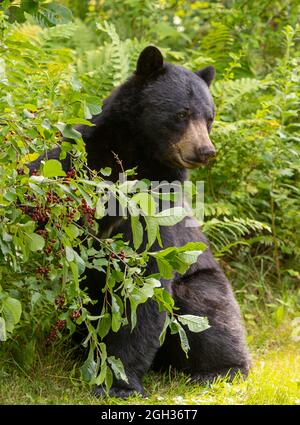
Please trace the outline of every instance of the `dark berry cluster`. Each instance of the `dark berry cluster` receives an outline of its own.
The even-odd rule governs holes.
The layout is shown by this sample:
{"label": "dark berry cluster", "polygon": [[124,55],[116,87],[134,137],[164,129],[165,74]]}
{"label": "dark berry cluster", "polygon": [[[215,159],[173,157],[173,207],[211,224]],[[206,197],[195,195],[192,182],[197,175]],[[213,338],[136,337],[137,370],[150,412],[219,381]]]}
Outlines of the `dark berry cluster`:
{"label": "dark berry cluster", "polygon": [[33,169],[31,172],[31,175],[34,176],[38,176],[39,175],[39,171],[37,169]]}
{"label": "dark berry cluster", "polygon": [[57,320],[55,323],[54,327],[59,330],[65,329],[64,328],[66,324],[66,320]]}
{"label": "dark berry cluster", "polygon": [[63,330],[66,324],[66,321],[64,320],[57,320],[54,325],[53,325],[49,334],[46,340],[46,345],[49,345],[55,341],[58,335],[58,331],[59,331]]}
{"label": "dark berry cluster", "polygon": [[58,308],[62,308],[63,307],[65,303],[65,299],[64,295],[58,295],[55,299],[55,304]]}
{"label": "dark berry cluster", "polygon": [[85,217],[88,223],[88,224],[92,225],[94,221],[94,217],[96,209],[94,208],[89,207],[86,200],[82,198],[80,206],[78,208],[81,213],[84,214]]}
{"label": "dark berry cluster", "polygon": [[57,204],[61,202],[61,201],[60,197],[56,195],[56,194],[51,191],[48,191],[46,195],[47,202],[51,204]]}
{"label": "dark berry cluster", "polygon": [[67,178],[74,178],[76,176],[76,172],[75,169],[71,168],[73,169],[68,170],[66,174],[67,174]]}
{"label": "dark berry cluster", "polygon": [[50,215],[50,209],[41,205],[36,205],[38,206],[33,207],[26,205],[20,207],[23,212],[31,217],[34,221],[42,223],[46,223],[49,219]]}
{"label": "dark berry cluster", "polygon": [[75,215],[75,213],[76,211],[71,209],[68,209],[67,213],[66,211],[66,218],[68,223],[71,223],[72,222]]}
{"label": "dark berry cluster", "polygon": [[38,267],[36,270],[36,274],[39,275],[47,276],[50,270],[48,267]]}
{"label": "dark berry cluster", "polygon": [[80,310],[77,310],[73,311],[70,315],[71,319],[75,320],[81,316],[81,312]]}
{"label": "dark berry cluster", "polygon": [[41,236],[45,239],[49,238],[48,237],[48,231],[45,229],[38,229],[37,231],[36,229],[36,233]]}
{"label": "dark berry cluster", "polygon": [[53,328],[52,328],[46,340],[46,345],[48,346],[52,343],[54,342],[58,335],[57,329]]}
{"label": "dark berry cluster", "polygon": [[41,206],[35,206],[32,214],[30,214],[32,219],[35,221],[43,223],[47,222],[50,216],[50,212],[49,208]]}
{"label": "dark berry cluster", "polygon": [[22,168],[17,168],[17,174],[20,175],[24,175],[25,173],[24,169]]}
{"label": "dark berry cluster", "polygon": [[52,252],[53,248],[53,244],[54,245],[56,241],[53,239],[51,240],[50,240],[44,250],[45,254],[48,255]]}
{"label": "dark berry cluster", "polygon": [[121,250],[119,254],[113,253],[110,254],[110,256],[112,259],[116,259],[117,258],[123,260],[124,260],[124,259],[126,256],[125,252],[123,251],[125,250]]}
{"label": "dark berry cluster", "polygon": [[32,201],[36,200],[36,196],[33,194],[25,194],[24,196],[26,200],[31,202]]}

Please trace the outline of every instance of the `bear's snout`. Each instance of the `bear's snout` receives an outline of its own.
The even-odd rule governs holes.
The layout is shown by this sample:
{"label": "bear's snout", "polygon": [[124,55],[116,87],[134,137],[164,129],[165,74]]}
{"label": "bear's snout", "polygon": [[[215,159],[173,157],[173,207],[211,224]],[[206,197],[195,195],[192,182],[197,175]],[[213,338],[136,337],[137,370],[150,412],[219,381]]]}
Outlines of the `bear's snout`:
{"label": "bear's snout", "polygon": [[210,140],[206,124],[204,120],[190,122],[187,128],[178,141],[173,145],[173,161],[182,167],[187,168],[194,168],[198,167],[202,164],[206,164],[217,154],[213,144]]}
{"label": "bear's snout", "polygon": [[200,146],[198,149],[197,153],[197,157],[198,161],[205,163],[209,162],[210,160],[216,156],[216,151],[212,144],[212,142],[210,145],[206,146]]}

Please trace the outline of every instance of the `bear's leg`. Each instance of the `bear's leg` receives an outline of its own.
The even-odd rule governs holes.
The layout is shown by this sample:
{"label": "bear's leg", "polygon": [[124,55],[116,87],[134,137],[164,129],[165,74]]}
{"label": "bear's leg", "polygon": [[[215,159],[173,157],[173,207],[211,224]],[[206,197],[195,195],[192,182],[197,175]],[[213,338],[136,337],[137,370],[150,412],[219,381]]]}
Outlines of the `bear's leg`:
{"label": "bear's leg", "polygon": [[[130,325],[122,327],[117,333],[111,332],[105,339],[108,355],[120,358],[124,366],[128,381],[114,380],[112,387],[109,393],[110,396],[121,397],[128,397],[136,393],[144,395],[143,382],[143,377],[150,367],[159,348],[159,338],[165,319],[165,314],[160,313],[155,302],[150,300],[144,304],[139,305],[137,312],[137,323],[132,332]],[[100,386],[95,388],[94,393],[97,396],[105,395],[104,387]]]}
{"label": "bear's leg", "polygon": [[173,296],[175,300],[175,305],[180,308],[179,314],[188,314],[208,317],[210,328],[199,333],[190,332],[187,328],[186,330],[190,346],[189,356],[187,359],[181,348],[178,335],[168,335],[163,346],[159,351],[154,362],[155,369],[160,368],[165,369],[170,366],[183,370],[190,374],[193,381],[204,382],[212,381],[219,376],[227,376],[230,380],[239,372],[246,376],[249,369],[250,362],[245,340],[245,334],[240,315],[239,307],[235,299],[230,285],[223,273],[217,267],[212,270],[203,270],[187,278],[183,282],[173,284]]}

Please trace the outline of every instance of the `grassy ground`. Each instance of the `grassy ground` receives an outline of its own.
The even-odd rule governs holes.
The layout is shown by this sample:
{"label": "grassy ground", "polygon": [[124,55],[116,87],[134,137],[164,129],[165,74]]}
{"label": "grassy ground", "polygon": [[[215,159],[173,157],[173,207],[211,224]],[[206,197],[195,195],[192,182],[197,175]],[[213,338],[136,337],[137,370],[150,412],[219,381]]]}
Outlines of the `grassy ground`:
{"label": "grassy ground", "polygon": [[253,367],[248,379],[244,381],[238,377],[232,385],[221,380],[208,387],[190,384],[188,378],[180,373],[172,373],[165,375],[153,373],[148,374],[145,380],[145,386],[148,396],[147,398],[133,397],[126,401],[115,399],[95,399],[89,393],[88,388],[83,388],[70,380],[70,370],[72,363],[62,352],[57,359],[58,351],[38,358],[33,368],[26,372],[18,365],[9,360],[0,367],[0,404],[168,404],[172,405],[177,404],[300,404],[300,342],[293,342],[290,336],[290,328],[289,323],[275,328],[266,329],[251,336],[252,341],[250,346],[253,358]]}

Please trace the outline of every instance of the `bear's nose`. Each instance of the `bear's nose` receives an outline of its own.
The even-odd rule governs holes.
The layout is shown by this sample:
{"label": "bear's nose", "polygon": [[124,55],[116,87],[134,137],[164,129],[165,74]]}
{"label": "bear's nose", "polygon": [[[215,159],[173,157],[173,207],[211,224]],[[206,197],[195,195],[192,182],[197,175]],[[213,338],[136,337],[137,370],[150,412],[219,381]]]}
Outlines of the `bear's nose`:
{"label": "bear's nose", "polygon": [[208,147],[205,146],[198,148],[198,156],[201,161],[206,162],[210,160],[211,158],[215,157],[216,153],[216,150],[212,147]]}

